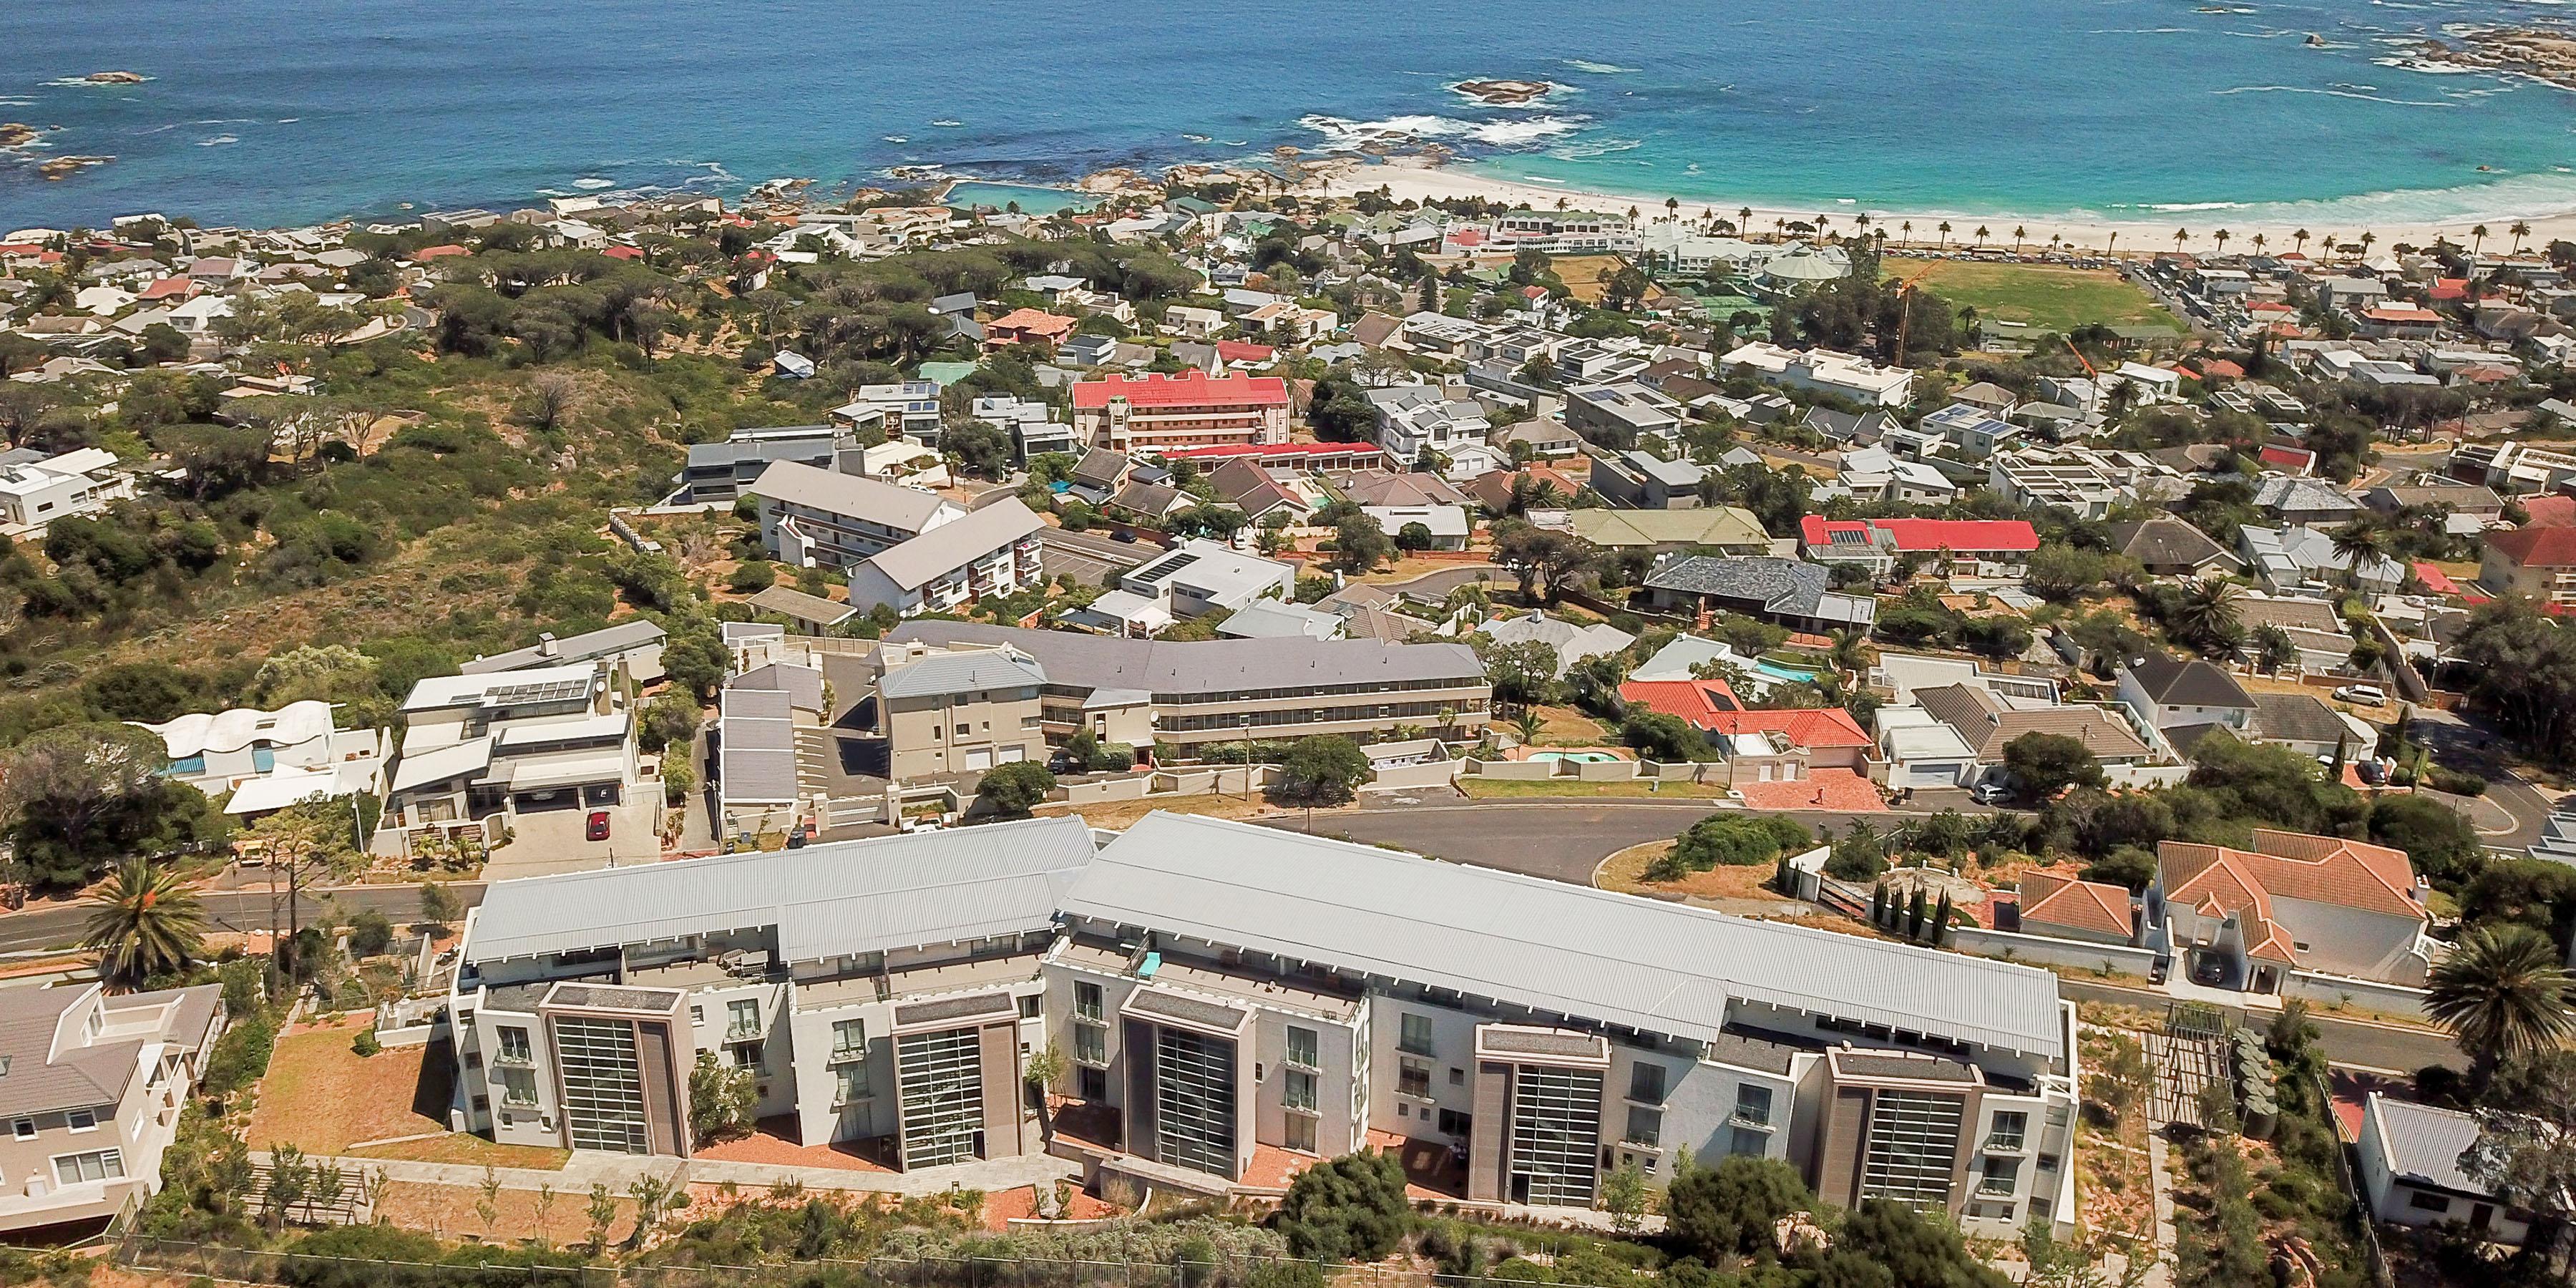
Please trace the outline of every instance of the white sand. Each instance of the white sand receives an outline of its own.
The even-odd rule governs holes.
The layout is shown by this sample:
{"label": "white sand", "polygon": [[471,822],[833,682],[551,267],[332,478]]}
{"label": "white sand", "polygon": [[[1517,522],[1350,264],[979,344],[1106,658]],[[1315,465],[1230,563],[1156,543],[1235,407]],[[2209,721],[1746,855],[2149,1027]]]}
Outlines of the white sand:
{"label": "white sand", "polygon": [[[1973,245],[1978,226],[1990,230],[1986,245],[2010,248],[2015,227],[2025,230],[2024,250],[2046,250],[2052,235],[2078,251],[2146,254],[2174,250],[2176,229],[2190,230],[2182,250],[2206,255],[2219,249],[2211,235],[2223,228],[2228,232],[2227,253],[2252,253],[2255,234],[2266,236],[2265,250],[2275,254],[2293,251],[2296,226],[2230,221],[2223,210],[2176,214],[2170,222],[2089,222],[1936,212],[1885,211],[1853,205],[1785,210],[1744,202],[1681,198],[1679,214],[1692,220],[1709,211],[1732,223],[1745,205],[1754,205],[1748,229],[1757,235],[1773,232],[1776,220],[1814,222],[1821,214],[1830,220],[1826,232],[1848,236],[1858,231],[1855,216],[1869,214],[1873,233],[1884,228],[1892,250],[1902,245],[1932,248],[1941,242],[1940,224],[1951,223],[1950,247]],[[1602,193],[1538,183],[1503,181],[1406,158],[1372,165],[1339,158],[1308,166],[1309,177],[1297,190],[1310,195],[1343,197],[1384,187],[1396,201],[1472,197],[1551,210],[1562,199],[1568,208],[1623,212],[1634,207],[1644,222],[1666,216],[1665,195]],[[2483,221],[2490,231],[2482,247],[2495,252],[2511,247],[2511,217],[2434,225],[2308,226],[2307,254],[2324,259],[2327,235],[2348,246],[2364,233],[2372,234],[2371,253],[2384,253],[2400,243],[2427,247],[2439,236],[2468,246],[2471,228]],[[2522,245],[2528,250],[2558,239],[2576,240],[2576,210],[2523,219],[2531,228]],[[1910,236],[1898,230],[1908,220],[1914,225]]]}

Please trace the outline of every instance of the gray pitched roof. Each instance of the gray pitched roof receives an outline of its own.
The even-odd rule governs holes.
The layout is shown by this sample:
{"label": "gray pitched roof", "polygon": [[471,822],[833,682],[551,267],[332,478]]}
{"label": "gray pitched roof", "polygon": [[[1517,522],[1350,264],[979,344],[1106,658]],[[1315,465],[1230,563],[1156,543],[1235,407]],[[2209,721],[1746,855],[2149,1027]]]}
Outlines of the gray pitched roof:
{"label": "gray pitched roof", "polygon": [[2158,518],[2110,525],[2110,538],[2116,551],[2149,567],[2179,565],[2198,567],[2215,560],[2234,566],[2238,563],[2230,550],[2188,523],[2172,518]]}
{"label": "gray pitched roof", "polygon": [[943,831],[504,881],[491,885],[473,919],[467,956],[478,962],[775,926],[783,959],[794,962],[1043,929],[1049,925],[1067,879],[1092,860],[1089,826],[1072,816]]}
{"label": "gray pitched roof", "polygon": [[2460,1157],[2477,1141],[2480,1131],[2476,1118],[2467,1113],[2392,1099],[2374,1092],[2368,1103],[2375,1108],[2389,1168],[2400,1180],[2468,1195],[2493,1196],[2494,1188],[2470,1176],[2460,1165]]}
{"label": "gray pitched roof", "polygon": [[773,585],[748,598],[745,603],[757,612],[776,613],[794,620],[814,623],[826,627],[837,625],[855,615],[857,611],[852,605],[807,593],[788,585]]}
{"label": "gray pitched roof", "polygon": [[1154,693],[1202,693],[1329,684],[1377,684],[1419,680],[1451,680],[1461,685],[1483,685],[1484,667],[1471,648],[1463,644],[1390,644],[1369,640],[1266,639],[1163,642],[996,626],[970,622],[916,621],[900,626],[886,637],[895,642],[1010,644],[1037,658],[1053,684]]}
{"label": "gray pitched roof", "polygon": [[935,527],[871,557],[867,562],[894,583],[908,590],[928,584],[935,578],[1042,530],[1044,523],[1020,501],[1015,496]]}
{"label": "gray pitched roof", "polygon": [[2132,662],[2125,669],[2134,676],[2149,699],[2160,705],[2254,708],[2253,698],[2234,678],[2208,661],[2152,653]]}
{"label": "gray pitched roof", "polygon": [[2333,708],[2313,695],[2305,693],[2256,693],[2251,695],[2257,712],[2255,731],[2264,738],[2311,743],[2332,743],[2349,736],[2350,730]]}
{"label": "gray pitched roof", "polygon": [[2055,977],[2033,968],[1767,922],[1229,821],[1156,812],[1127,829],[1071,884],[1063,905],[1068,914],[1141,926],[1612,1024],[1706,1040],[1718,1039],[1739,1000],[1886,1024],[2049,1058],[2063,1054],[2063,1031]]}
{"label": "gray pitched roof", "polygon": [[1693,556],[1669,559],[1649,573],[1643,584],[1649,589],[1681,592],[1760,604],[1767,611],[1786,616],[1843,620],[1865,625],[1875,620],[1875,599],[1831,592],[1829,570],[1822,565],[1776,556]]}
{"label": "gray pitched roof", "polygon": [[1047,683],[1045,668],[1029,655],[1007,648],[935,653],[887,672],[880,685],[880,694],[889,700],[987,690],[1010,689]]}
{"label": "gray pitched roof", "polygon": [[728,801],[784,802],[798,799],[792,699],[784,689],[732,685],[720,694],[718,769],[723,798]]}
{"label": "gray pitched roof", "polygon": [[104,999],[111,1020],[123,1021],[144,1010],[163,1009],[161,1028],[149,1037],[129,1036],[81,1045],[76,1031],[69,1047],[56,1054],[54,1039],[66,1013],[92,995],[95,986],[74,984],[54,987],[0,989],[0,1058],[6,1059],[5,1076],[0,1076],[0,1116],[18,1116],[86,1108],[113,1111],[138,1071],[146,1041],[169,1041],[191,1051],[203,1047],[219,997],[220,986],[208,985]]}
{"label": "gray pitched roof", "polygon": [[795,461],[783,460],[770,463],[744,492],[831,513],[862,517],[906,531],[918,532],[947,503],[930,492],[854,475],[844,474]]}

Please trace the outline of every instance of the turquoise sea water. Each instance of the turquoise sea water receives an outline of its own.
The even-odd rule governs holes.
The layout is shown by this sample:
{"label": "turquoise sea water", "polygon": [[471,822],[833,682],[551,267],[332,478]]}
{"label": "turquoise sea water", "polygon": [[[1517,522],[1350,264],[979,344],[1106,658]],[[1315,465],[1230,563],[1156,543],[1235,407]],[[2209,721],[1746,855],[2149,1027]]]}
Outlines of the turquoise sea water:
{"label": "turquoise sea water", "polygon": [[[1046,183],[1104,165],[1255,159],[1284,144],[1315,154],[1387,139],[1442,143],[1474,169],[1504,177],[1706,201],[1994,214],[2277,219],[2327,227],[2576,209],[2576,95],[2529,81],[2401,66],[2425,35],[2477,24],[2550,22],[2561,7],[2510,0],[1728,0],[1602,0],[1576,7],[1498,0],[1193,0],[955,0],[932,6],[871,0],[446,0],[59,0],[11,7],[12,36],[0,50],[0,117],[46,128],[41,144],[0,165],[0,228],[85,223],[144,209],[256,224],[673,186],[730,193],[774,176],[869,183],[895,165],[939,165],[969,178]],[[1551,80],[1564,88],[1532,107],[1485,108],[1448,88],[1473,76]],[[60,183],[36,178],[35,160],[70,153],[118,158]],[[63,83],[103,68],[153,76],[138,87]]]}

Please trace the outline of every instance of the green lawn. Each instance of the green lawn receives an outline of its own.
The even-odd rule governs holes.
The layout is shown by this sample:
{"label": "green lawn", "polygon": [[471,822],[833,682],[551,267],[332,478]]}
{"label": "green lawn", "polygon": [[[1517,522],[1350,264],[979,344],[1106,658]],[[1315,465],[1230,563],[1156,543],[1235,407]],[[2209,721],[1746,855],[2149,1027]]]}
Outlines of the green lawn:
{"label": "green lawn", "polygon": [[1902,279],[1924,271],[1921,286],[1956,305],[1973,306],[1983,318],[2020,322],[2063,333],[2092,322],[2115,326],[2155,326],[2183,331],[2180,321],[2115,272],[2028,264],[1910,260],[1891,257],[1883,261],[1882,273]]}

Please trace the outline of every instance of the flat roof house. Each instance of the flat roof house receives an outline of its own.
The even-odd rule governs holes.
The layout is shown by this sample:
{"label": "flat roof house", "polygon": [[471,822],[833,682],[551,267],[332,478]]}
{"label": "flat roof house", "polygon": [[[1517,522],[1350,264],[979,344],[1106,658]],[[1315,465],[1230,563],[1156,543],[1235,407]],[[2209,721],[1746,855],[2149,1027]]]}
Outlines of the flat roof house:
{"label": "flat roof house", "polygon": [[517,650],[476,658],[460,665],[461,674],[478,675],[596,662],[607,663],[638,685],[651,685],[665,677],[661,656],[666,633],[660,625],[639,618],[598,630],[560,638],[549,632],[541,633],[536,643]]}
{"label": "flat roof house", "polygon": [[1078,818],[1059,818],[496,884],[469,918],[456,987],[459,1124],[512,1142],[685,1155],[685,1071],[701,1049],[760,1073],[762,1115],[791,1118],[806,1145],[840,1141],[906,1170],[1035,1151],[1040,1139],[1020,1088],[1025,1051],[1066,1051],[1071,1076],[1054,1143],[1098,1169],[1214,1196],[1377,1141],[1430,1158],[1458,1199],[1589,1209],[1613,1168],[1668,1175],[1677,1151],[1783,1159],[1836,1204],[1889,1198],[2003,1238],[2032,1221],[2071,1230],[2077,1067],[2073,1016],[2052,975],[2029,967],[1789,926],[1222,820],[1154,813],[1102,844]]}
{"label": "flat roof house", "polygon": [[[330,703],[305,699],[274,710],[235,708],[219,713],[188,712],[162,724],[130,722],[161,736],[169,762],[162,775],[198,787],[211,795],[238,794],[263,780],[283,775],[298,787],[285,802],[290,804],[313,795],[332,798],[379,790],[387,749],[386,730],[338,730]],[[277,789],[255,789],[255,798],[273,797]]]}
{"label": "flat roof house", "polygon": [[1371,743],[1402,727],[1446,726],[1470,738],[1487,723],[1491,689],[1480,660],[1465,644],[1401,644],[1359,639],[1276,638],[1165,642],[944,621],[916,621],[890,631],[888,640],[946,647],[1010,645],[1035,658],[1049,676],[1041,718],[1051,745],[1085,728],[1103,740],[1145,745],[1160,741],[1191,748],[1253,737],[1268,742],[1330,732]]}
{"label": "flat roof house", "polygon": [[831,469],[841,448],[855,445],[855,440],[835,425],[806,426],[737,430],[724,442],[691,444],[680,478],[681,500],[689,504],[733,501],[774,461],[792,460],[820,469]]}
{"label": "flat roof house", "polygon": [[1594,456],[1586,484],[1614,507],[1641,510],[1689,509],[1700,505],[1699,485],[1706,471],[1690,461],[1665,461],[1646,452],[1632,450],[1613,455]]}
{"label": "flat roof house", "polygon": [[[426,678],[417,683],[400,707],[408,722],[377,834],[379,846],[409,847],[420,832],[480,831],[487,841],[499,841],[503,828],[576,854],[588,846],[605,859],[622,835],[629,845],[659,834],[663,799],[657,759],[638,755],[632,717],[606,663],[590,662],[549,668]],[[591,842],[578,825],[583,813],[599,809],[627,815],[608,842]]]}
{"label": "flat roof house", "polygon": [[1640,384],[1629,383],[1576,385],[1565,390],[1562,417],[1567,427],[1590,441],[1621,452],[1645,443],[1673,440],[1683,418],[1681,405],[1668,396]]}
{"label": "flat roof house", "polygon": [[37,459],[0,462],[0,536],[21,537],[43,534],[55,519],[93,514],[114,501],[134,496],[132,477],[108,469],[117,462],[114,454],[98,448],[83,448]]}
{"label": "flat roof house", "polygon": [[0,1231],[24,1231],[106,1220],[160,1189],[163,1154],[176,1136],[179,1118],[227,1021],[218,985],[116,996],[93,983],[0,989],[0,1119],[11,1127],[0,1139]]}

